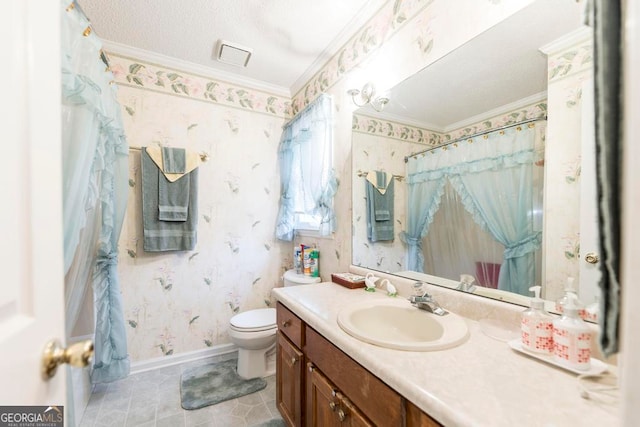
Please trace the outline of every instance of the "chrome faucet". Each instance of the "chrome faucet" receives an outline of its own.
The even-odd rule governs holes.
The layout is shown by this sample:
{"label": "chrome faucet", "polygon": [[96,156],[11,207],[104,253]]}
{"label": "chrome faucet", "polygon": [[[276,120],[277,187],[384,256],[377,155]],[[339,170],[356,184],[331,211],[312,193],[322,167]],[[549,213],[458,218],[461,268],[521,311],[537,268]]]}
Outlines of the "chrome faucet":
{"label": "chrome faucet", "polygon": [[460,276],[461,280],[459,284],[456,289],[462,291],[472,293],[475,291],[476,287],[477,286],[473,284],[475,280],[476,279],[472,276],[467,274],[463,274]]}
{"label": "chrome faucet", "polygon": [[416,307],[434,314],[441,316],[448,314],[435,300],[431,295],[425,292],[422,296],[413,295],[409,297],[409,302]]}

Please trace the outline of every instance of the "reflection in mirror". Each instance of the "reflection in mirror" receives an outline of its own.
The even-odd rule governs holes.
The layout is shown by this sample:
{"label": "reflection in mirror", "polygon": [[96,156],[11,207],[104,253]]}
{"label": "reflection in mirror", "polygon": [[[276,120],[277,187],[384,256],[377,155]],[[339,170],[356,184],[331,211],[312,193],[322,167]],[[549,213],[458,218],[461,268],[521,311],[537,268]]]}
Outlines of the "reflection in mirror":
{"label": "reflection in mirror", "polygon": [[[547,108],[547,58],[538,49],[581,26],[578,8],[571,2],[537,1],[434,63],[389,91],[389,102],[382,114],[365,107],[357,111],[353,121],[353,166],[354,172],[353,193],[353,264],[414,278],[447,279],[439,281],[458,288],[461,273],[474,276],[474,286],[464,286],[477,293],[520,303],[527,301],[516,295],[529,295],[528,288],[535,284],[544,284],[540,248],[544,192],[553,190],[545,187],[544,148]],[[441,202],[432,205],[426,222],[415,224],[420,215],[410,215],[411,210],[421,211],[411,200],[411,182],[416,181],[417,164],[430,158],[460,156],[455,160],[449,160],[448,167],[456,164],[469,165],[465,144],[476,134],[471,145],[478,146],[486,142],[531,130],[533,141],[528,149],[533,153],[528,160],[530,177],[527,187],[526,232],[502,242],[495,227],[514,228],[480,216],[476,200],[469,200],[472,190],[465,190],[459,179],[447,180],[435,192]],[[405,178],[394,186],[393,240],[371,240],[371,230],[377,223],[367,212],[367,186],[376,186],[373,177],[376,171]],[[498,194],[497,185],[506,178],[494,178],[494,183],[481,181],[477,175],[467,186],[492,197]],[[527,252],[529,259],[524,265],[508,265],[511,252]],[[500,206],[499,199],[487,198],[486,209]],[[417,155],[412,154],[456,141],[448,146]],[[430,165],[425,170],[426,175],[440,166]],[[503,132],[486,133],[499,128]],[[497,155],[514,156],[512,152]],[[524,123],[519,127],[510,125]]]}

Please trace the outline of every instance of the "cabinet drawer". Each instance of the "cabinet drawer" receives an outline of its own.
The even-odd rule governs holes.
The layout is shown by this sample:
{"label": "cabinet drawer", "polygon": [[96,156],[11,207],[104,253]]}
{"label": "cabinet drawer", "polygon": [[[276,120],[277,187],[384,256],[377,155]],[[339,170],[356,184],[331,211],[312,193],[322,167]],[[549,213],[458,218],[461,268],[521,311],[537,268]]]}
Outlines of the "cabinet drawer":
{"label": "cabinet drawer", "polygon": [[279,302],[276,307],[277,311],[277,322],[278,330],[286,336],[293,344],[299,348],[302,348],[304,344],[304,330],[303,323],[300,318],[299,318],[283,305]]}
{"label": "cabinet drawer", "polygon": [[305,335],[306,343],[304,349],[305,356],[314,363],[320,371],[324,373],[336,386],[346,396],[377,426],[403,426],[403,400],[400,395],[340,350],[311,328],[306,328]]}

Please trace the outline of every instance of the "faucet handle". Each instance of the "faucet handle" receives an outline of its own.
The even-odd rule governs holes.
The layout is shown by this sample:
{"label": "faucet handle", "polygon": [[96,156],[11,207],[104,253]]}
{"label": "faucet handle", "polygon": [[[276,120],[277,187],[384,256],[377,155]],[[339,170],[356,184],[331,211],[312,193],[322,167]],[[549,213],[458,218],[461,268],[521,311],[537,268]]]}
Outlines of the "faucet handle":
{"label": "faucet handle", "polygon": [[413,295],[418,296],[422,296],[424,293],[425,292],[423,288],[424,286],[424,282],[420,281],[417,281],[412,285],[413,289]]}

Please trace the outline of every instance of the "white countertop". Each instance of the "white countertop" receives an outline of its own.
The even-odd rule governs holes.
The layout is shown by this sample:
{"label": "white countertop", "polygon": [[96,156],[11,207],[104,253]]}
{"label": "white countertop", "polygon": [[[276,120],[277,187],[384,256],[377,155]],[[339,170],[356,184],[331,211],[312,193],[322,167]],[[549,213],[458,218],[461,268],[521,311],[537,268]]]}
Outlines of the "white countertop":
{"label": "white countertop", "polygon": [[576,375],[515,352],[504,342],[491,338],[483,333],[477,321],[467,319],[471,338],[459,346],[448,350],[425,352],[411,352],[387,349],[359,341],[342,330],[336,320],[340,310],[352,303],[375,298],[390,298],[383,292],[367,293],[360,289],[351,290],[329,282],[317,284],[273,289],[274,296],[314,329],[402,395],[445,426],[582,426],[616,426],[620,424],[617,405],[601,401],[596,397],[590,400],[580,398],[580,389]]}

